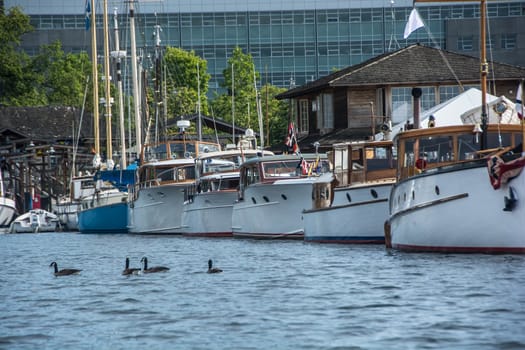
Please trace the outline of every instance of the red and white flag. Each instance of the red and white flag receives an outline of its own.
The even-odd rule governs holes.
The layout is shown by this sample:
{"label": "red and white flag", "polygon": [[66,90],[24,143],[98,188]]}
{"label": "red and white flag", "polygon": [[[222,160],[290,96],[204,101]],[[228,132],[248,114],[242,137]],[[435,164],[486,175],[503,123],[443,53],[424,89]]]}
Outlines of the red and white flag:
{"label": "red and white flag", "polygon": [[293,153],[297,153],[299,148],[297,142],[294,125],[295,124],[291,123],[290,122],[288,130],[288,134],[286,142],[286,144],[288,147],[288,152]]}
{"label": "red and white flag", "polygon": [[522,98],[523,98],[523,83],[520,83],[518,87],[516,98],[515,108],[518,116],[520,120],[523,120],[524,116],[524,110]]}

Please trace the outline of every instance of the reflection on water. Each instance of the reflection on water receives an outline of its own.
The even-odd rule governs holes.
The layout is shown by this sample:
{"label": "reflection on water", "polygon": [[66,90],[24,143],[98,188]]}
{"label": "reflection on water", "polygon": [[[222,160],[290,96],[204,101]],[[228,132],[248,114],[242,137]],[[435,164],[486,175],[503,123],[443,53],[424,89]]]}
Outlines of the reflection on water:
{"label": "reflection on water", "polygon": [[[310,244],[296,241],[269,241],[128,235],[81,235],[74,232],[30,235],[0,235],[2,269],[0,273],[0,348],[13,349],[59,348],[92,349],[146,348],[217,349],[417,349],[426,348],[515,349],[524,348],[525,301],[525,256],[410,254],[385,251],[384,246],[351,246]],[[162,265],[171,268],[167,273],[121,276],[126,257],[130,257],[130,267],[139,267],[142,256],[147,256],[150,266]],[[59,268],[76,268],[84,270],[77,276],[54,277],[49,263],[56,260]],[[209,258],[225,272],[218,274],[206,274]]]}

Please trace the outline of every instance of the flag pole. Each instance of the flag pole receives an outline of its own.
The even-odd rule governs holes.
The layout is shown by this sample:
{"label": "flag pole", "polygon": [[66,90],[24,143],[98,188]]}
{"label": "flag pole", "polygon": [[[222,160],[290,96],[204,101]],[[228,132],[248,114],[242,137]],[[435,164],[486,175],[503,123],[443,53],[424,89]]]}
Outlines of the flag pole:
{"label": "flag pole", "polygon": [[[523,90],[524,86],[523,82],[524,82],[523,78],[520,82],[521,92],[521,155],[525,157],[525,115],[523,112],[523,100],[525,97],[525,93]],[[515,112],[518,113],[518,111]]]}

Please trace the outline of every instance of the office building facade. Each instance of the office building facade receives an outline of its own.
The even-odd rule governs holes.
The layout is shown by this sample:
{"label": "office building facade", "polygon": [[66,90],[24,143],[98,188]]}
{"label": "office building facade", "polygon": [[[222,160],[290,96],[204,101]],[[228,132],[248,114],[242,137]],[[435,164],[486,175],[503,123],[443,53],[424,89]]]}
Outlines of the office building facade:
{"label": "office building facade", "polygon": [[[143,65],[148,69],[155,45],[155,26],[160,26],[161,45],[191,50],[208,61],[208,71],[211,75],[210,91],[220,90],[222,75],[233,49],[237,46],[253,56],[257,69],[261,74],[261,80],[282,87],[298,86],[317,79],[338,69],[357,64],[375,56],[417,43],[475,56],[479,54],[479,3],[471,2],[416,4],[425,26],[403,40],[403,31],[413,4],[413,0],[333,0],[319,1],[271,0],[262,2],[253,0],[142,0],[134,2],[139,52],[143,52]],[[5,8],[19,6],[29,17],[36,31],[24,36],[22,48],[30,54],[35,54],[41,45],[60,40],[66,52],[90,51],[90,36],[85,27],[85,0],[4,0]],[[487,2],[489,50],[489,59],[515,65],[525,65],[525,1],[502,0]],[[129,1],[108,0],[109,12],[117,11],[121,37],[121,47],[129,45]],[[96,0],[97,27],[102,27],[102,0]],[[97,43],[102,48],[102,39]]]}

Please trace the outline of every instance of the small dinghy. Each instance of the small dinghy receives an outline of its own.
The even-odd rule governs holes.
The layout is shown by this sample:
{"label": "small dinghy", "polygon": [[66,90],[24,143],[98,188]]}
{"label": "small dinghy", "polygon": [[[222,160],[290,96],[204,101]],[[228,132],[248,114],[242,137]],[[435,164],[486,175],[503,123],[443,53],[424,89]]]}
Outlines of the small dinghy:
{"label": "small dinghy", "polygon": [[45,210],[41,209],[33,209],[22,215],[18,217],[11,223],[9,233],[30,233],[51,232],[60,231],[60,222],[58,216]]}

